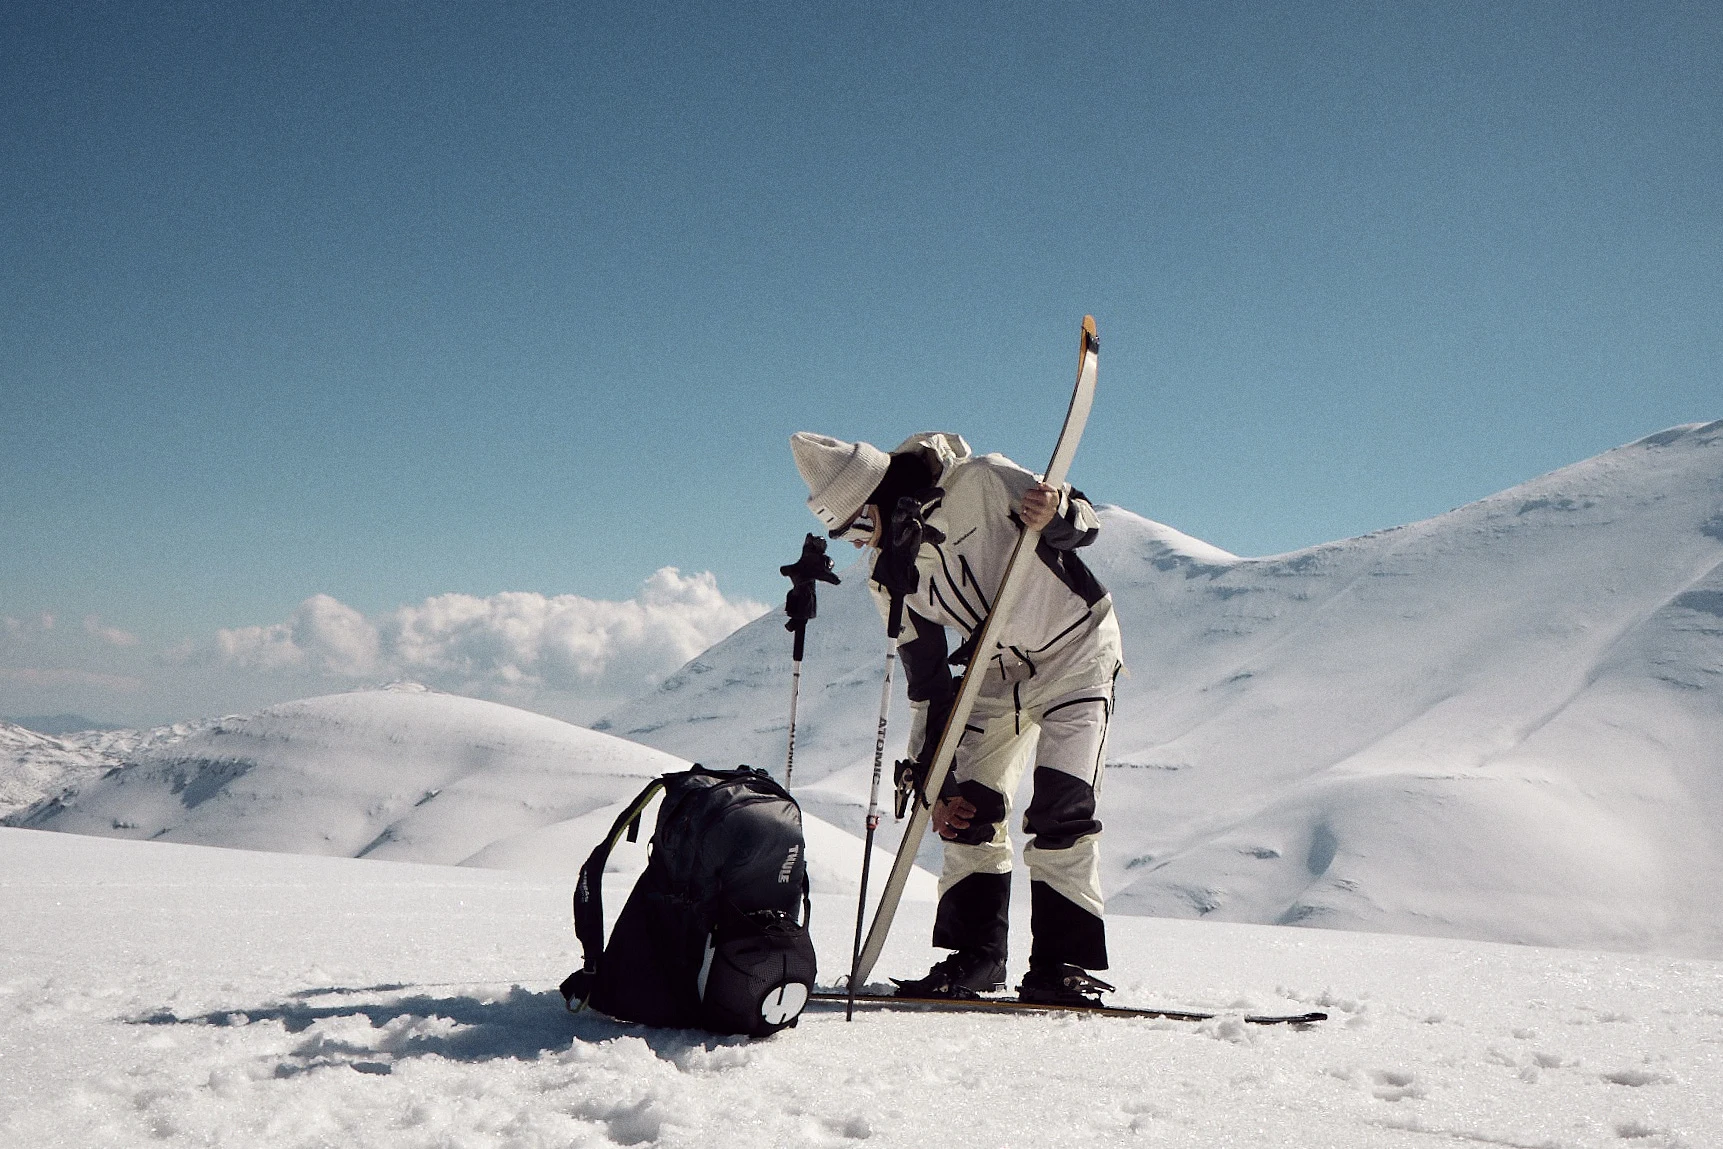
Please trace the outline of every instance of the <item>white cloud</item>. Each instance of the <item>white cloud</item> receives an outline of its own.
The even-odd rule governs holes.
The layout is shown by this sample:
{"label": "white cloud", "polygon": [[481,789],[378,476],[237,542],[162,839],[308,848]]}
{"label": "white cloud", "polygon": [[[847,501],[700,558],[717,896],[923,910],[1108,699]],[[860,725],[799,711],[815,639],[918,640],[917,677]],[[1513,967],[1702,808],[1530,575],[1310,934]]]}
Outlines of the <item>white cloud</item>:
{"label": "white cloud", "polygon": [[380,667],[380,637],[377,629],[361,612],[321,593],[303,601],[288,621],[271,625],[219,630],[215,641],[220,662],[255,670],[308,669],[334,675],[363,676],[374,674]]}
{"label": "white cloud", "polygon": [[759,603],[725,598],[710,572],[686,575],[669,566],[648,577],[636,598],[623,601],[594,600],[575,595],[547,596],[532,592],[507,592],[487,597],[444,593],[373,619],[325,594],[308,598],[284,623],[218,631],[213,652],[221,664],[259,670],[299,670],[351,678],[403,675],[461,689],[527,693],[539,690],[632,694],[645,689],[767,609]]}
{"label": "white cloud", "polygon": [[32,617],[21,618],[10,615],[0,616],[0,625],[7,635],[21,639],[35,638],[47,634],[53,630],[57,620],[54,614],[44,611]]}
{"label": "white cloud", "polygon": [[111,645],[122,647],[136,646],[140,641],[137,636],[115,627],[101,625],[99,617],[95,614],[84,616],[83,625],[85,632]]}

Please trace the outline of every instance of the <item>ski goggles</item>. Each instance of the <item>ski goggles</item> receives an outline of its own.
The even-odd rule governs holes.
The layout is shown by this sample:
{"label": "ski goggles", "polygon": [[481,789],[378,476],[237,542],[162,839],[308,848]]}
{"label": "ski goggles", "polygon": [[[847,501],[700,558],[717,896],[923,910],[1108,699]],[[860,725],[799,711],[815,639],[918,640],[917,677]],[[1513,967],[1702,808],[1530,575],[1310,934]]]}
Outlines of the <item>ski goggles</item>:
{"label": "ski goggles", "polygon": [[829,532],[831,538],[842,541],[868,543],[874,536],[876,528],[868,508],[864,507],[846,527]]}

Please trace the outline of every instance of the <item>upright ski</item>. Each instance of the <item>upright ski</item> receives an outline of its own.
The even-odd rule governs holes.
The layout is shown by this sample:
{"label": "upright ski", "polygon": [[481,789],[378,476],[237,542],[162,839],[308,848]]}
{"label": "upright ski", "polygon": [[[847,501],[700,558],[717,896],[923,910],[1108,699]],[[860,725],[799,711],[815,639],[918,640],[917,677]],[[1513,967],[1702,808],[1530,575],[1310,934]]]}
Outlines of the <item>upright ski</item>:
{"label": "upright ski", "polygon": [[[951,767],[960,738],[979,693],[985,665],[995,652],[997,634],[1021,591],[1023,572],[1033,560],[1041,531],[1025,528],[1012,552],[994,602],[981,629],[925,780],[924,793],[937,796]],[[852,984],[864,985],[882,951],[917,852],[931,817],[931,808],[916,800],[869,932],[852,970]],[[1098,371],[1098,338],[1093,316],[1085,316],[1082,326],[1077,382],[1044,481],[1055,488],[1063,483],[1085,427],[1093,401]]]}

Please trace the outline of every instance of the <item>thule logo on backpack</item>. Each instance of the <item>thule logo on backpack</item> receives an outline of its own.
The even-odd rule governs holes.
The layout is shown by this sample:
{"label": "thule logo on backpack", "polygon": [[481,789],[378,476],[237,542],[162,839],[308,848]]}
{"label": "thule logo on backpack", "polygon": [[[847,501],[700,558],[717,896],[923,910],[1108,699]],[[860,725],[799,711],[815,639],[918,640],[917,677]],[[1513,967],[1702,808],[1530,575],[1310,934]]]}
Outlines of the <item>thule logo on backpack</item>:
{"label": "thule logo on backpack", "polygon": [[788,884],[800,853],[800,845],[791,845],[779,872],[778,883],[783,884]]}

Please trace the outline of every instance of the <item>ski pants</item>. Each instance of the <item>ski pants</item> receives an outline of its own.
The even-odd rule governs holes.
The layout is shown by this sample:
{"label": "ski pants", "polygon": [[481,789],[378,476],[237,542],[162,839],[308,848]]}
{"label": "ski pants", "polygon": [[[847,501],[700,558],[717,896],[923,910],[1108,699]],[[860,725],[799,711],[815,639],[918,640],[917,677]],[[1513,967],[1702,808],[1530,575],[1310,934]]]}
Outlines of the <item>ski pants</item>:
{"label": "ski pants", "polygon": [[1100,821],[1096,819],[1096,795],[1104,769],[1106,737],[1114,703],[1114,679],[1119,669],[1116,644],[1103,643],[1102,655],[1065,674],[1033,676],[1010,686],[984,688],[965,728],[944,793],[961,795],[977,808],[969,828],[946,841],[933,941],[936,947],[983,952],[1002,961],[1006,960],[1012,847],[1006,826],[1013,798],[1032,755],[1034,763],[1032,797],[1024,816],[1024,831],[1032,837],[1023,853],[1031,882],[1031,963],[1068,963],[1088,970],[1108,967],[1099,868]]}

